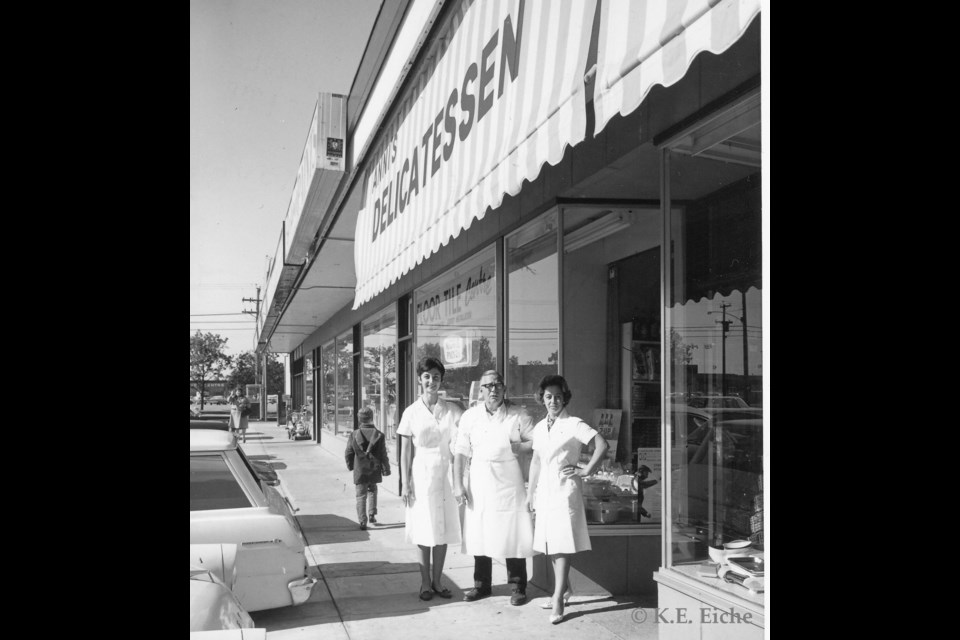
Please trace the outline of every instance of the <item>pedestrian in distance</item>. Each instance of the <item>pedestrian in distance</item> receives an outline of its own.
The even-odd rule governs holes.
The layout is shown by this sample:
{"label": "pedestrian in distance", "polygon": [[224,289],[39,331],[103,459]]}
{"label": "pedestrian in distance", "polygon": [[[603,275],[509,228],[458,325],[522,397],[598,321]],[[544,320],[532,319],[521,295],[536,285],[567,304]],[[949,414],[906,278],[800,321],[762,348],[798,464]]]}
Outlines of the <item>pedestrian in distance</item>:
{"label": "pedestrian in distance", "polygon": [[246,396],[242,386],[238,385],[235,390],[231,393],[228,400],[231,405],[230,414],[230,428],[231,432],[238,433],[238,439],[242,438],[242,442],[246,443],[246,433],[249,421],[250,405],[249,399]]}
{"label": "pedestrian in distance", "polygon": [[385,439],[382,432],[378,430],[373,422],[373,409],[366,406],[359,409],[357,416],[359,424],[355,426],[345,449],[345,458],[347,469],[353,471],[353,478],[356,489],[356,506],[360,530],[366,530],[368,524],[376,525],[378,486],[384,476],[389,476],[391,472]]}
{"label": "pedestrian in distance", "polygon": [[[458,504],[465,505],[462,553],[474,555],[474,588],[465,593],[464,601],[473,601],[490,595],[492,591],[492,557],[505,558],[508,580],[514,587],[510,602],[516,606],[526,602],[527,571],[525,559],[533,556],[533,522],[526,503],[526,490],[518,454],[532,451],[533,421],[525,409],[506,401],[502,374],[494,369],[482,373],[479,388],[480,402],[465,411],[460,420],[455,450],[453,492]],[[470,459],[469,476],[464,484],[464,467]]]}
{"label": "pedestrian in distance", "polygon": [[[564,619],[564,607],[570,599],[569,579],[570,557],[577,552],[591,550],[582,491],[582,478],[591,475],[602,460],[608,449],[607,441],[583,420],[569,415],[565,408],[573,396],[567,381],[560,375],[547,375],[538,384],[537,399],[547,410],[547,416],[534,427],[532,456],[527,499],[527,508],[536,513],[533,549],[549,556],[553,567],[555,587],[550,606],[553,610],[548,620],[555,625]],[[581,467],[579,463],[582,447],[593,442],[596,447],[587,464]]]}
{"label": "pedestrian in distance", "polygon": [[405,541],[418,545],[420,552],[419,562],[421,575],[420,600],[430,600],[435,594],[443,598],[452,598],[451,592],[441,584],[441,580],[447,545],[461,543],[459,510],[453,495],[451,471],[458,424],[463,411],[458,403],[440,398],[439,393],[445,370],[444,365],[437,358],[425,357],[417,363],[417,378],[421,388],[421,396],[403,411],[397,433],[401,438],[402,499],[405,506]]}

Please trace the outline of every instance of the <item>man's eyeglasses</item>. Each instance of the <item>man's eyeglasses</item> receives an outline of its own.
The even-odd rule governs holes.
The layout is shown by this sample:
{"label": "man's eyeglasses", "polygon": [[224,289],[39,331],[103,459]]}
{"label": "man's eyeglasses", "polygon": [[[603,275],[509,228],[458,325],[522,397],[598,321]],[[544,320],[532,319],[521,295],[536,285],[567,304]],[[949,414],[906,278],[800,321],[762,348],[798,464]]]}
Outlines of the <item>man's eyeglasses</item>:
{"label": "man's eyeglasses", "polygon": [[483,388],[489,391],[500,390],[506,386],[500,382],[495,383],[491,383],[479,385]]}

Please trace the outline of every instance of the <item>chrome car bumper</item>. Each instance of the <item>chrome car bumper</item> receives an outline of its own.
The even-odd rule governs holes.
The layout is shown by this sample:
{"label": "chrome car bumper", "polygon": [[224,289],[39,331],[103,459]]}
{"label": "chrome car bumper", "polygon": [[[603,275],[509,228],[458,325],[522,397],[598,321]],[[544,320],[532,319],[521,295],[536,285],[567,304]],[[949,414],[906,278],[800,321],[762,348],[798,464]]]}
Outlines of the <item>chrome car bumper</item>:
{"label": "chrome car bumper", "polygon": [[292,581],[287,585],[291,595],[293,605],[299,605],[305,603],[309,598],[312,592],[313,587],[319,580],[308,576],[303,578]]}

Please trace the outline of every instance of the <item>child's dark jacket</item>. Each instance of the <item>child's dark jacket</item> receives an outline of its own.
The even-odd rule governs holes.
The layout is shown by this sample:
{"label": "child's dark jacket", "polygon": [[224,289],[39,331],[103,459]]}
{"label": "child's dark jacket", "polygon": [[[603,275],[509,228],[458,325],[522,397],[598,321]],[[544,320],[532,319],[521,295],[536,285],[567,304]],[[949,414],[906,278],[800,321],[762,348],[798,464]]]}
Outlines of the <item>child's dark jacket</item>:
{"label": "child's dark jacket", "polygon": [[379,430],[372,426],[362,426],[352,432],[345,450],[345,458],[348,470],[352,470],[354,475],[354,484],[377,483],[382,482],[382,476],[391,474],[385,438]]}

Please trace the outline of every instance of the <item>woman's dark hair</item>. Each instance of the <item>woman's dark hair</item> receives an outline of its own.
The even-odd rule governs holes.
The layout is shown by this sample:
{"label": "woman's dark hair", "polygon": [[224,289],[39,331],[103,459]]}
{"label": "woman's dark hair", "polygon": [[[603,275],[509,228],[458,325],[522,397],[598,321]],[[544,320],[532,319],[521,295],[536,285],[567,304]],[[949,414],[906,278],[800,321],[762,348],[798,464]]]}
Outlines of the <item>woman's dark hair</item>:
{"label": "woman's dark hair", "polygon": [[445,374],[445,367],[439,359],[427,356],[420,359],[417,365],[417,379],[424,373],[432,369],[436,369],[440,372],[441,380],[442,380]]}
{"label": "woman's dark hair", "polygon": [[563,399],[563,405],[566,406],[572,397],[572,393],[565,379],[559,375],[547,375],[540,380],[536,394],[536,398],[539,404],[543,405],[543,395],[546,388],[552,386],[557,386],[561,388]]}

